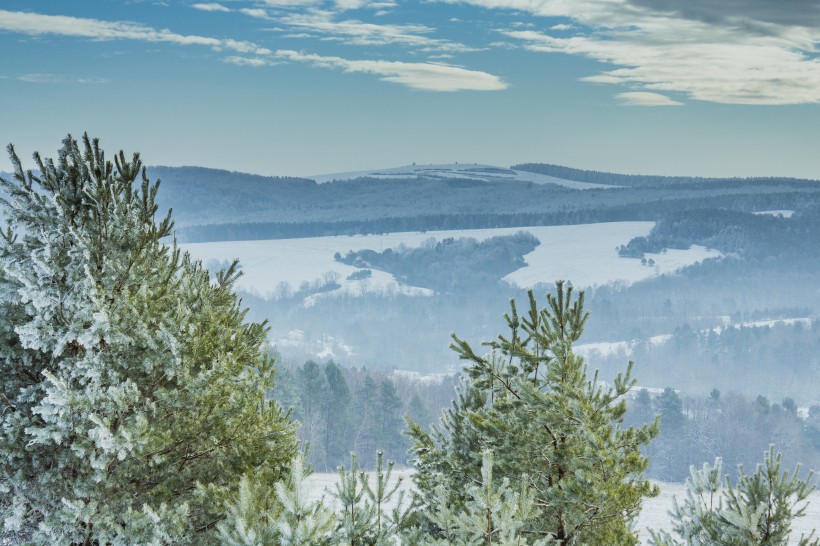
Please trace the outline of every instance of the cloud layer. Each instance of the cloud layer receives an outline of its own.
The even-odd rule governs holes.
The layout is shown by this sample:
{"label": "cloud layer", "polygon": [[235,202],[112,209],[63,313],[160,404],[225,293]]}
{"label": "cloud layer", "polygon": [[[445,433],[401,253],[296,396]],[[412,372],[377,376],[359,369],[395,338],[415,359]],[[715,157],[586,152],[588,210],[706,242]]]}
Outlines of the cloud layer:
{"label": "cloud layer", "polygon": [[[499,29],[507,36],[521,41],[528,50],[579,55],[616,67],[584,79],[589,82],[615,84],[649,92],[682,92],[694,99],[719,103],[768,105],[814,103],[820,102],[820,62],[817,57],[820,40],[820,4],[803,0],[728,0],[717,2],[710,0],[674,1],[662,0],[438,0],[449,3],[466,3],[487,8],[515,10],[543,17],[559,17],[572,19],[579,28],[573,32],[567,27],[553,27],[552,31]],[[550,22],[545,18],[544,28],[550,28]]]}
{"label": "cloud layer", "polygon": [[[400,4],[392,0],[224,0],[186,5],[202,12],[197,21],[233,17],[231,28],[253,27],[255,41],[175,32],[138,23],[0,10],[0,30],[30,35],[54,35],[103,41],[132,40],[207,47],[225,53],[224,62],[252,67],[272,66],[286,62],[299,62],[327,68],[372,74],[380,79],[416,89],[444,91],[506,89],[507,83],[491,73],[461,67],[490,48],[514,61],[520,50],[584,57],[602,64],[582,78],[582,82],[615,86],[614,97],[625,105],[678,105],[692,100],[726,104],[771,105],[820,103],[820,3],[816,0],[479,0],[428,0],[415,4]],[[408,13],[427,15],[442,8],[441,3],[473,6],[470,18],[443,17],[409,21],[402,17]],[[437,63],[446,58],[450,64]]]}
{"label": "cloud layer", "polygon": [[35,13],[0,10],[0,30],[32,35],[56,35],[101,40],[136,40],[150,42],[162,42],[188,46],[193,45],[208,46],[218,51],[227,50],[246,54],[267,55],[271,53],[270,49],[263,48],[251,42],[231,39],[223,39],[194,35],[177,34],[168,30],[157,30],[147,26],[126,22],[111,22],[94,19],[65,16],[44,15]]}
{"label": "cloud layer", "polygon": [[[225,62],[242,66],[258,67],[278,65],[285,61],[309,63],[324,68],[340,69],[349,73],[365,73],[374,75],[385,81],[399,84],[418,90],[451,92],[468,90],[487,91],[506,89],[507,84],[495,75],[451,65],[428,62],[412,62],[377,60],[351,60],[336,56],[325,56],[288,50],[272,51],[253,42],[195,35],[186,35],[128,22],[112,22],[93,19],[0,10],[0,30],[32,35],[55,35],[96,40],[133,40],[170,43],[186,46],[196,45],[209,47],[216,51],[229,51],[236,54],[223,58]],[[423,36],[432,30],[427,27],[404,25],[374,25],[353,21],[333,22],[333,14],[314,10],[308,15],[294,15],[284,20],[285,24],[334,36],[341,36],[350,43],[363,45],[406,44],[433,51],[464,50],[463,46]],[[192,4],[195,9],[211,12],[232,12],[229,8],[217,3]],[[266,13],[261,8],[243,9],[246,15],[264,17]],[[266,3],[270,4],[287,5],[314,3],[295,0]],[[364,2],[347,1],[336,4],[350,6],[365,6]],[[379,6],[392,5],[379,2]]]}
{"label": "cloud layer", "polygon": [[275,53],[278,57],[290,60],[309,63],[320,67],[340,69],[349,73],[366,73],[375,75],[384,81],[398,83],[418,90],[451,92],[468,90],[477,91],[492,91],[507,89],[507,84],[498,77],[485,72],[469,70],[451,65],[431,63],[415,63],[375,60],[351,60],[333,56],[323,56],[315,54],[307,54],[290,50],[280,50]]}

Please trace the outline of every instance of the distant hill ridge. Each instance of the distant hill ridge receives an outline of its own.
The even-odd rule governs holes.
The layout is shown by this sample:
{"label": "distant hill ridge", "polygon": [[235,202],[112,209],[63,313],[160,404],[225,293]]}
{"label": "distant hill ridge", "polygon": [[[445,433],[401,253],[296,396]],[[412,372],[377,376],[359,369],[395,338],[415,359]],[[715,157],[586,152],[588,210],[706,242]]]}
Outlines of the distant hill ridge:
{"label": "distant hill ridge", "polygon": [[716,183],[729,182],[744,182],[749,183],[770,182],[785,182],[818,183],[820,181],[813,179],[801,179],[789,177],[711,177],[622,174],[599,171],[577,169],[553,164],[531,163],[526,163],[511,166],[510,169],[530,172],[581,182],[637,187],[642,187],[669,184]]}
{"label": "distant hill ridge", "polygon": [[624,175],[587,171],[554,165],[530,163],[504,168],[478,164],[420,165],[321,176],[319,181],[307,178],[266,176],[201,167],[148,167],[149,177],[162,180],[159,202],[161,209],[172,208],[179,242],[268,239],[435,230],[538,226],[623,221],[656,221],[672,213],[704,209],[726,209],[745,213],[775,210],[799,211],[820,204],[820,184],[816,181],[787,178],[715,178]]}

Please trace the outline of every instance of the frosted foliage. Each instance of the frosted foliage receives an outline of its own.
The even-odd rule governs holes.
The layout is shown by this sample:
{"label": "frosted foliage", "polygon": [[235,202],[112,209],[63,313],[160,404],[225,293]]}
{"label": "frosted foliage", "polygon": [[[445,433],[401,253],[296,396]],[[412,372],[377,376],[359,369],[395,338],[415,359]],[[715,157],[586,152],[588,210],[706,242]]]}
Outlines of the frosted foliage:
{"label": "frosted foliage", "polygon": [[226,520],[218,525],[221,542],[227,546],[314,546],[329,545],[336,525],[335,515],[321,501],[310,500],[310,487],[305,480],[304,461],[299,456],[293,461],[289,480],[275,484],[275,493],[271,499],[270,489],[246,477],[241,480],[237,499],[229,503]]}
{"label": "frosted foliage", "polygon": [[[4,533],[12,533],[36,543],[82,542],[92,534],[101,543],[122,544],[135,542],[121,539],[122,513],[129,514],[127,518],[140,544],[162,544],[184,523],[187,507],[183,504],[174,507],[145,505],[137,512],[128,505],[102,504],[94,500],[106,489],[114,468],[140,448],[151,410],[134,382],[121,372],[130,362],[118,347],[137,347],[155,366],[174,367],[167,357],[150,352],[151,327],[134,315],[128,301],[116,298],[102,277],[107,274],[123,277],[124,263],[135,257],[126,245],[106,249],[106,260],[95,272],[91,269],[99,234],[78,228],[80,211],[68,205],[80,198],[79,189],[55,175],[52,164],[47,163],[39,180],[19,173],[15,183],[2,183],[9,198],[3,205],[12,230],[0,242],[2,329],[1,355],[4,405],[2,443],[4,490],[13,494],[2,499]],[[136,217],[129,213],[121,230],[132,228]]]}
{"label": "frosted foliage", "polygon": [[121,152],[113,166],[94,142],[84,139],[85,151],[68,137],[57,161],[35,158],[39,174],[26,173],[10,147],[16,174],[0,183],[0,214],[10,224],[0,237],[0,368],[2,380],[0,447],[0,520],[4,537],[16,542],[39,544],[207,544],[215,541],[208,531],[219,518],[222,503],[250,462],[269,468],[267,479],[279,472],[274,456],[278,449],[290,460],[292,431],[277,411],[263,404],[264,389],[272,385],[273,363],[260,353],[266,330],[259,324],[245,324],[231,287],[236,274],[228,270],[213,285],[202,267],[160,240],[171,234],[171,218],[155,221],[157,184],[150,184],[136,155],[129,163]]}
{"label": "frosted foliage", "polygon": [[812,473],[805,479],[799,478],[799,467],[793,473],[781,472],[781,458],[772,447],[764,456],[764,463],[758,466],[753,475],[747,475],[741,470],[737,485],[733,486],[723,473],[721,458],[716,459],[714,465],[704,464],[701,469],[691,468],[686,484],[686,497],[680,504],[676,498],[672,509],[673,535],[665,531],[650,531],[652,545],[657,546],[784,546],[792,544],[800,546],[818,546],[820,541],[812,536],[791,537],[792,522],[805,514],[809,496],[812,491]]}
{"label": "frosted foliage", "polygon": [[466,546],[480,544],[494,544],[500,546],[545,546],[556,543],[550,537],[538,538],[528,538],[525,527],[527,523],[538,516],[534,503],[534,494],[524,485],[517,491],[512,489],[508,478],[504,478],[498,486],[493,481],[493,459],[491,451],[485,451],[482,463],[480,485],[467,485],[467,500],[463,510],[455,512],[448,506],[447,493],[443,486],[439,486],[437,493],[437,501],[432,510],[430,517],[440,528],[445,537],[430,543],[436,546]]}

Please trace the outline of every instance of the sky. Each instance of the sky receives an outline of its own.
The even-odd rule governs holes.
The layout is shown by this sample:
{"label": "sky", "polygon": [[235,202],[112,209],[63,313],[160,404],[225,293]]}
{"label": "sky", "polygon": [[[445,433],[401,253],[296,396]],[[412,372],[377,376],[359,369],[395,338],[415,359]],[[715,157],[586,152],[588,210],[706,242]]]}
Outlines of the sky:
{"label": "sky", "polygon": [[[820,2],[809,0],[234,0],[207,1],[137,0],[2,0],[0,8],[0,143],[12,143],[26,165],[34,150],[53,157],[66,134],[99,137],[105,150],[139,151],[147,165],[194,165],[271,175],[309,175],[427,163],[474,162],[506,166],[524,162],[553,163],[577,168],[628,173],[712,176],[790,176],[820,179]],[[8,170],[11,162],[2,154],[0,170]]]}

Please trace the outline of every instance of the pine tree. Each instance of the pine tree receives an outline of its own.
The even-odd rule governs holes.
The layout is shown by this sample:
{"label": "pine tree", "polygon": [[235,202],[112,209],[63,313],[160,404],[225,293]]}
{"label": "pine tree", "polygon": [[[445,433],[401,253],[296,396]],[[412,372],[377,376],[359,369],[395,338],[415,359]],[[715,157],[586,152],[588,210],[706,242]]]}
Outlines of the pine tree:
{"label": "pine tree", "polygon": [[235,264],[211,281],[207,270],[181,253],[169,238],[174,225],[169,214],[156,222],[158,182],[151,184],[136,154],[130,162],[121,151],[111,164],[97,143],[84,137],[82,147],[68,136],[56,161],[35,157],[37,172],[25,172],[11,145],[14,179],[0,182],[6,196],[0,205],[8,226],[0,238],[0,372],[3,411],[0,420],[0,513],[3,536],[13,541],[37,544],[206,544],[215,540],[211,528],[224,514],[224,503],[243,473],[268,484],[277,480],[295,452],[293,428],[282,413],[264,400],[266,391],[273,386],[274,363],[267,357],[265,324],[248,323],[232,288],[238,274]]}
{"label": "pine tree", "polygon": [[370,374],[366,373],[364,379],[355,391],[354,413],[358,421],[355,426],[354,439],[354,451],[360,455],[362,466],[366,468],[372,468],[375,464],[374,454],[378,451],[378,418],[376,406],[376,401],[378,386]]}
{"label": "pine tree", "polygon": [[[389,460],[385,470],[383,452],[379,451],[376,456],[376,463],[373,483],[365,472],[358,470],[356,454],[351,456],[351,467],[349,471],[343,467],[339,467],[339,479],[336,485],[335,497],[340,507],[340,514],[338,524],[334,537],[334,544],[354,546],[385,546],[395,544],[418,544],[421,536],[413,527],[417,516],[414,502],[404,503],[404,491],[400,491],[402,479],[392,479],[393,462]],[[405,541],[399,540],[404,535]],[[411,535],[416,538],[408,540]]]}
{"label": "pine tree", "polygon": [[521,491],[514,491],[510,486],[509,478],[504,478],[498,487],[493,480],[493,458],[492,451],[488,450],[483,453],[480,484],[471,484],[466,487],[465,494],[467,499],[461,512],[454,512],[449,504],[447,492],[443,486],[436,487],[436,502],[430,514],[430,519],[440,530],[441,538],[435,539],[428,537],[428,543],[432,546],[470,546],[474,545],[521,546],[545,546],[553,542],[551,537],[530,539],[526,533],[526,527],[537,515],[533,494],[524,480],[520,483]]}
{"label": "pine tree", "polygon": [[406,444],[402,432],[404,424],[402,414],[402,402],[397,392],[395,384],[388,377],[380,381],[375,409],[377,430],[377,447],[391,459],[405,461]]}
{"label": "pine tree", "polygon": [[674,538],[666,531],[651,531],[652,543],[656,546],[782,546],[793,544],[800,546],[819,546],[820,539],[802,536],[796,542],[790,541],[791,525],[794,519],[805,514],[808,497],[813,490],[813,473],[803,480],[799,475],[799,466],[791,473],[782,471],[781,457],[772,446],[764,455],[764,463],[757,466],[754,474],[746,476],[741,467],[736,487],[722,472],[722,460],[717,458],[714,465],[705,464],[700,471],[693,466],[686,484],[686,499],[679,505],[676,498],[672,513],[674,533],[680,540]]}
{"label": "pine tree", "polygon": [[477,355],[468,343],[454,335],[453,349],[470,364],[466,369],[469,380],[462,385],[457,402],[432,434],[425,433],[419,426],[411,424],[410,431],[415,443],[416,484],[425,505],[435,505],[435,483],[445,486],[451,511],[462,511],[468,501],[462,493],[468,484],[481,482],[481,450],[492,449],[496,455],[495,471],[515,485],[522,481],[534,492],[539,514],[527,527],[528,536],[554,539],[557,544],[637,544],[637,538],[630,524],[639,512],[642,498],[658,493],[642,475],[648,463],[639,450],[657,434],[657,423],[634,429],[621,427],[626,409],[624,397],[634,382],[630,376],[631,366],[615,379],[614,387],[601,386],[596,376],[588,380],[584,361],[573,353],[572,345],[579,339],[588,316],[583,309],[583,292],[574,300],[571,289],[558,282],[556,293],[547,295],[548,308],[539,310],[531,291],[529,297],[530,309],[525,317],[519,317],[513,300],[511,312],[505,317],[510,333],[487,344],[492,352],[486,357]]}
{"label": "pine tree", "polygon": [[346,379],[341,369],[331,361],[325,365],[325,375],[327,383],[328,391],[324,401],[325,427],[325,439],[324,443],[327,455],[327,466],[335,467],[345,462],[352,448],[351,418],[350,411],[352,403],[352,396]]}
{"label": "pine tree", "polygon": [[326,428],[327,424],[326,415],[327,407],[325,401],[328,391],[327,379],[318,363],[311,360],[305,363],[297,372],[298,383],[302,394],[301,399],[301,412],[302,420],[299,435],[302,447],[309,452],[309,462],[313,467],[327,469],[327,451],[325,443]]}
{"label": "pine tree", "polygon": [[275,483],[275,495],[271,495],[271,490],[244,476],[240,482],[238,498],[228,504],[227,518],[218,525],[221,543],[228,546],[329,546],[332,542],[333,532],[337,524],[336,515],[320,501],[310,501],[309,496],[309,487],[303,459],[297,456],[292,462],[288,479]]}

